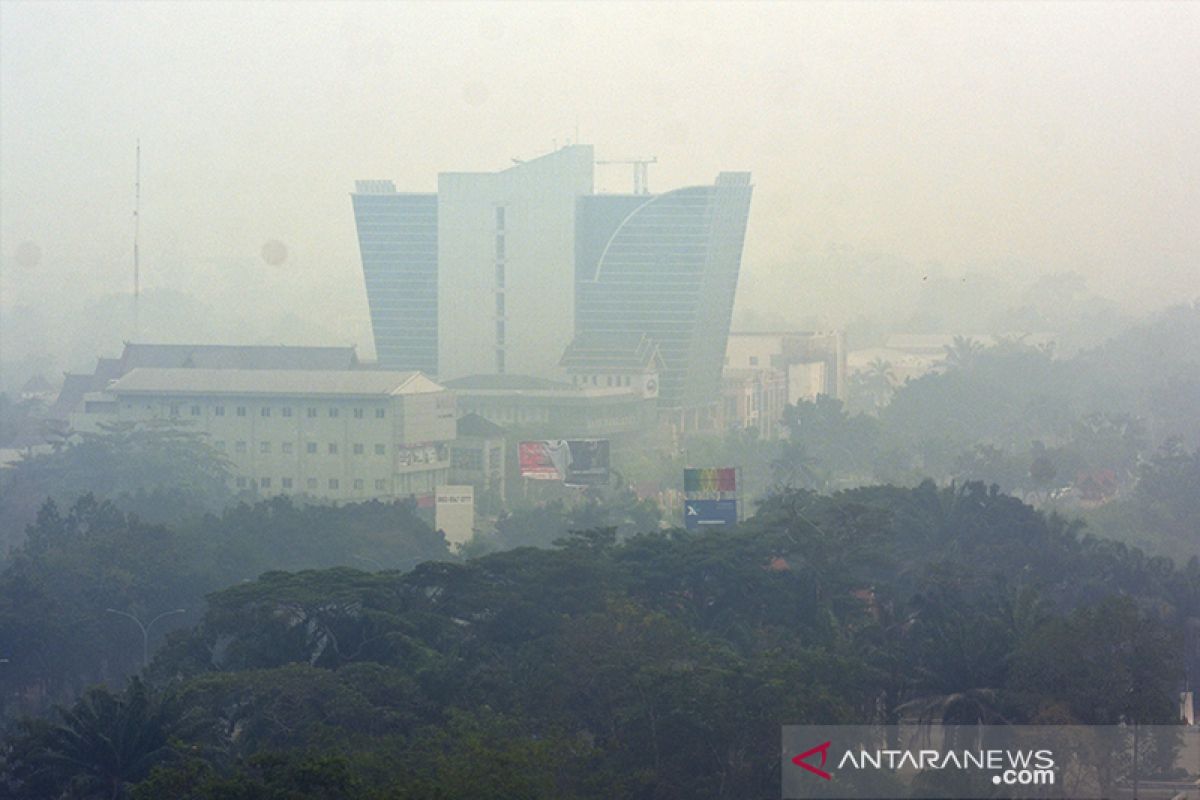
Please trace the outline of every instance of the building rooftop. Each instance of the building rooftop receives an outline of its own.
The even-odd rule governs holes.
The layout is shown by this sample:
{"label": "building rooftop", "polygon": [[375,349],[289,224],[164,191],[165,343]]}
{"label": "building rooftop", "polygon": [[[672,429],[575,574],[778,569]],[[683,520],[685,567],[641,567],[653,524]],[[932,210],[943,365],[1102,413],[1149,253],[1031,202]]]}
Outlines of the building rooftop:
{"label": "building rooftop", "polygon": [[457,391],[555,391],[566,391],[575,390],[571,384],[532,376],[513,374],[476,374],[445,381],[445,387]]}
{"label": "building rooftop", "polygon": [[126,342],[120,361],[120,375],[138,367],[171,368],[180,367],[218,369],[329,370],[348,370],[354,368],[359,364],[354,346],[309,346],[264,345],[147,344]]}
{"label": "building rooftop", "polygon": [[571,372],[627,372],[663,368],[657,344],[648,335],[637,333],[589,333],[576,336],[568,346],[558,365]]}
{"label": "building rooftop", "polygon": [[468,413],[457,420],[457,437],[492,438],[502,437],[507,433],[504,428],[475,413]]}
{"label": "building rooftop", "polygon": [[107,391],[115,395],[130,394],[266,395],[279,394],[299,396],[388,396],[417,394],[444,391],[443,387],[422,373],[413,371],[244,369],[152,368],[136,368],[108,387]]}

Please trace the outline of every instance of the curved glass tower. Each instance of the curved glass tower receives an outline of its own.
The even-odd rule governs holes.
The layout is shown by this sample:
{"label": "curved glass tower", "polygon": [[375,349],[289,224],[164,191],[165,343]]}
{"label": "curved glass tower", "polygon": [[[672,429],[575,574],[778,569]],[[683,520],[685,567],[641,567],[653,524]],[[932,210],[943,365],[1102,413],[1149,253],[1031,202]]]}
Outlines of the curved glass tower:
{"label": "curved glass tower", "polygon": [[684,188],[659,195],[592,195],[579,198],[576,246],[576,302],[575,327],[577,336],[646,334],[658,344],[663,363],[659,400],[661,407],[690,409],[712,403],[719,397],[721,375],[752,192],[749,173],[720,173],[714,185]]}

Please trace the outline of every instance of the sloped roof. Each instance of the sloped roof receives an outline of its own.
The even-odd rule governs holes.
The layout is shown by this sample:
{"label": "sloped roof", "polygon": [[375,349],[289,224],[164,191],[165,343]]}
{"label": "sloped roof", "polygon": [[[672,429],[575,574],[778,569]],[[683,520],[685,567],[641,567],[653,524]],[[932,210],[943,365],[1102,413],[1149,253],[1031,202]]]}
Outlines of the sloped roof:
{"label": "sloped roof", "polygon": [[570,384],[532,376],[511,374],[477,374],[445,381],[445,386],[450,389],[461,391],[491,391],[552,390],[571,390],[575,388]]}
{"label": "sloped roof", "polygon": [[139,367],[160,368],[241,369],[302,370],[349,370],[357,366],[358,361],[354,346],[328,346],[316,347],[277,345],[256,346],[242,345],[165,344],[127,343],[120,359],[121,375]]}
{"label": "sloped roof", "polygon": [[468,413],[458,419],[456,432],[458,437],[491,438],[503,437],[507,433],[504,428],[475,413]]}
{"label": "sloped roof", "polygon": [[560,366],[571,371],[592,371],[596,372],[635,371],[649,369],[661,369],[662,363],[657,344],[647,335],[639,333],[622,334],[582,334],[575,337],[566,349],[560,361]]}
{"label": "sloped roof", "polygon": [[405,395],[444,391],[443,387],[422,373],[414,371],[340,370],[229,369],[174,368],[170,369],[139,368],[133,370],[110,386],[107,391],[115,395],[132,394],[261,395],[326,396],[382,396]]}

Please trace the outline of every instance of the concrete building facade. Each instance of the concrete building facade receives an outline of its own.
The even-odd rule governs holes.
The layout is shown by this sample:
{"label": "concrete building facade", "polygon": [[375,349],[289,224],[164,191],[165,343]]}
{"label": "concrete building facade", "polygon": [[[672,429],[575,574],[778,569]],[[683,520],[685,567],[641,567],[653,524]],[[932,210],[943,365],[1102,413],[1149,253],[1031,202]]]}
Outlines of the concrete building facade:
{"label": "concrete building facade", "polygon": [[85,430],[97,421],[172,424],[201,433],[229,461],[235,490],[255,490],[260,494],[302,494],[333,500],[431,496],[437,485],[447,482],[456,424],[455,400],[447,390],[420,372],[263,370],[173,368],[137,368],[111,384],[104,392],[89,395],[75,427]]}

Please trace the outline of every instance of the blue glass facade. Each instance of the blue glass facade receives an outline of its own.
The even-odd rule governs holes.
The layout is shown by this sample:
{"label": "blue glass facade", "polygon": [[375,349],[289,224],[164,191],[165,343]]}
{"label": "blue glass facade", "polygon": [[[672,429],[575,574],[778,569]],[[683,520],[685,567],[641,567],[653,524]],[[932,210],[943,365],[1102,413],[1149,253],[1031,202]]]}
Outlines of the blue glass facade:
{"label": "blue glass facade", "polygon": [[690,187],[658,195],[584,196],[578,200],[576,247],[576,336],[639,333],[648,335],[658,344],[663,363],[659,401],[663,407],[690,408],[706,405],[719,398],[721,374],[752,191],[749,173],[722,173],[713,186]]}
{"label": "blue glass facade", "polygon": [[397,193],[389,182],[371,181],[359,183],[352,199],[377,357],[380,367],[399,370],[418,370],[436,376],[438,369],[438,275],[438,198],[436,194]]}

